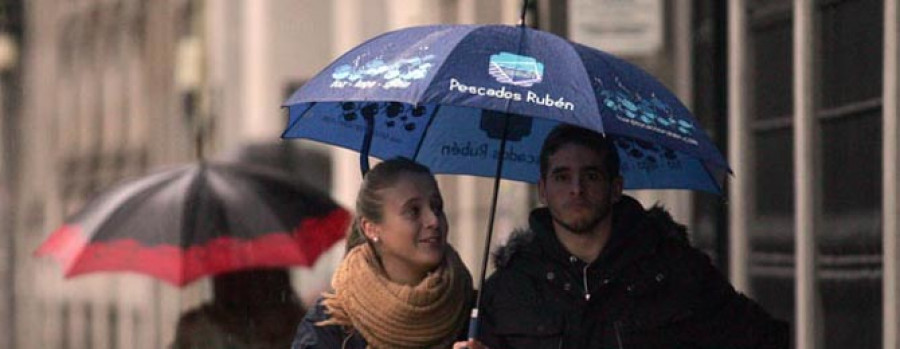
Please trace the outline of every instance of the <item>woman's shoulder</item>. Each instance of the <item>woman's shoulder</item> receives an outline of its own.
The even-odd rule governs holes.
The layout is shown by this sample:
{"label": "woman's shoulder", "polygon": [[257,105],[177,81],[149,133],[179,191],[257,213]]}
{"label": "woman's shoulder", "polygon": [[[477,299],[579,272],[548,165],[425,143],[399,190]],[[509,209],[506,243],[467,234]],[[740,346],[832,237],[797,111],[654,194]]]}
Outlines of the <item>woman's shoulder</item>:
{"label": "woman's shoulder", "polygon": [[319,325],[319,323],[330,318],[323,303],[323,298],[321,296],[316,302],[315,306],[311,307],[299,325],[292,345],[292,349],[324,348],[366,348],[366,343],[362,338],[351,329],[338,325]]}
{"label": "woman's shoulder", "polygon": [[313,307],[308,310],[303,320],[304,322],[308,321],[314,323],[325,321],[331,317],[327,314],[327,310],[323,302],[325,297],[320,296],[316,301]]}

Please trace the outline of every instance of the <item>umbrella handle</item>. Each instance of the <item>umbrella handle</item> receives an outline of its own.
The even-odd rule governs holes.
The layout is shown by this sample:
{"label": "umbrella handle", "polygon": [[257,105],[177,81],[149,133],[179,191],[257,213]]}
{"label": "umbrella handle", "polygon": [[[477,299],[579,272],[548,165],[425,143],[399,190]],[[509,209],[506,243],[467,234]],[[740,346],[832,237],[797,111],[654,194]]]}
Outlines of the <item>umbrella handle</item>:
{"label": "umbrella handle", "polygon": [[478,308],[476,305],[472,310],[469,322],[468,333],[467,337],[470,341],[476,339],[478,332],[479,319],[478,314]]}
{"label": "umbrella handle", "polygon": [[364,137],[363,142],[360,153],[360,168],[363,179],[370,168],[369,163],[369,154],[372,140],[374,132],[374,115],[370,117],[363,116],[366,122],[366,131]]}

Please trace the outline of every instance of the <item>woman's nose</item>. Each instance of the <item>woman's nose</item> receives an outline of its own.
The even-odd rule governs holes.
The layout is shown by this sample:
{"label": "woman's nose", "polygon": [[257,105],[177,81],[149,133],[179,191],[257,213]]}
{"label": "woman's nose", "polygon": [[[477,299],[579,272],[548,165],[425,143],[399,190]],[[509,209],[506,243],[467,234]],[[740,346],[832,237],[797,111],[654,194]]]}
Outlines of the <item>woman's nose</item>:
{"label": "woman's nose", "polygon": [[426,213],[424,216],[426,226],[430,227],[437,226],[437,225],[439,221],[439,217],[440,213],[432,209],[425,209]]}

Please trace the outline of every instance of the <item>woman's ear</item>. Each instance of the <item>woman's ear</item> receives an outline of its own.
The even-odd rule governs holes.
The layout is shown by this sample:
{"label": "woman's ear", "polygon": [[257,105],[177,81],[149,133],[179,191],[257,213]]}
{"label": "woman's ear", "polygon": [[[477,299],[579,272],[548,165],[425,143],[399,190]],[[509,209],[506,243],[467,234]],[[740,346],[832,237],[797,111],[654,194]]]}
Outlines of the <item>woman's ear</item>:
{"label": "woman's ear", "polygon": [[360,227],[362,232],[369,241],[377,242],[379,239],[380,230],[377,224],[365,218],[360,218]]}

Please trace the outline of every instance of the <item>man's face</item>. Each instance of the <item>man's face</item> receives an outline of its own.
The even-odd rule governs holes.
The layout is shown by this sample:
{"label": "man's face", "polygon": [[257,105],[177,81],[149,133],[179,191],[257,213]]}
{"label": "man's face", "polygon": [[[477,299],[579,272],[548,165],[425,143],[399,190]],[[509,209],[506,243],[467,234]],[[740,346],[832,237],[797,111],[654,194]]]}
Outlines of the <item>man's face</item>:
{"label": "man's face", "polygon": [[539,193],[541,201],[548,207],[557,229],[562,228],[570,233],[583,234],[594,232],[599,225],[611,217],[612,204],[618,200],[622,192],[622,181],[620,177],[608,178],[600,154],[596,151],[581,145],[569,143],[562,146],[554,153],[549,156],[546,176],[539,181]]}

